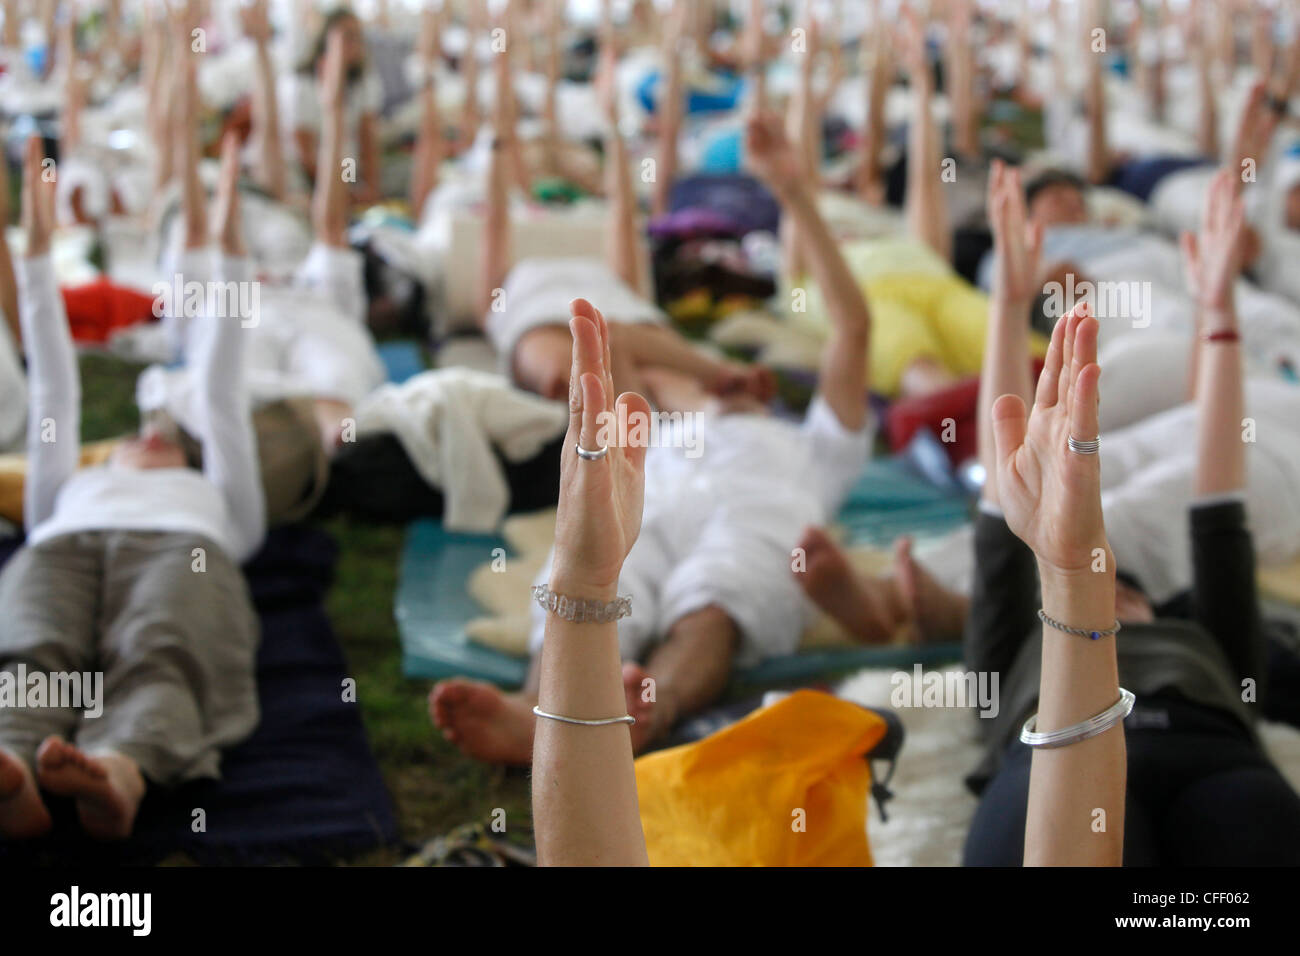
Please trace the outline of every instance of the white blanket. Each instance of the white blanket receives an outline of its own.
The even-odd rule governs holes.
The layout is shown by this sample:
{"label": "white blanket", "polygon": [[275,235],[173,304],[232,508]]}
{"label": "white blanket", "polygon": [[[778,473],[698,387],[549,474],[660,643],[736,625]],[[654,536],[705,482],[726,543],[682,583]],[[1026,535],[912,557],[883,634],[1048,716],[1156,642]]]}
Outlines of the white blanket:
{"label": "white blanket", "polygon": [[510,462],[527,461],[567,428],[567,406],[514,388],[501,376],[468,369],[441,369],[420,373],[403,384],[380,386],[357,409],[357,434],[394,433],[427,483],[442,490],[446,500],[443,525],[453,531],[486,532],[496,528],[508,509],[510,493],[502,467],[492,450],[495,445]]}

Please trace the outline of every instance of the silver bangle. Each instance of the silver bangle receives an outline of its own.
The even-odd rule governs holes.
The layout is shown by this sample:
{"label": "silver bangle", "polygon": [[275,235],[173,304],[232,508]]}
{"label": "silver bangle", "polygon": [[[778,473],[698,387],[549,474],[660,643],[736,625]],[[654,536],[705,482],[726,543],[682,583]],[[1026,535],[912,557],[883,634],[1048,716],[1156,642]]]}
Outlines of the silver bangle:
{"label": "silver bangle", "polygon": [[544,585],[532,586],[532,592],[537,603],[545,610],[555,614],[563,620],[576,623],[612,623],[631,614],[631,596],[618,596],[614,601],[606,602],[581,598],[575,598],[557,594]]}
{"label": "silver bangle", "polygon": [[1098,630],[1073,627],[1057,621],[1046,614],[1044,610],[1040,608],[1037,613],[1041,622],[1057,630],[1074,635],[1085,637],[1095,641],[1105,636],[1112,636],[1118,633],[1122,626],[1117,619],[1110,628]]}
{"label": "silver bangle", "polygon": [[1040,733],[1035,731],[1037,713],[1025,722],[1020,735],[1021,742],[1032,747],[1047,749],[1060,748],[1101,734],[1126,718],[1132,710],[1135,702],[1135,695],[1126,689],[1120,688],[1120,698],[1106,710],[1077,724],[1051,732]]}
{"label": "silver bangle", "polygon": [[600,726],[624,723],[631,725],[636,723],[636,718],[630,715],[590,720],[575,718],[549,713],[541,710],[539,706],[534,706],[532,710],[533,714],[538,717],[564,723],[583,726]]}

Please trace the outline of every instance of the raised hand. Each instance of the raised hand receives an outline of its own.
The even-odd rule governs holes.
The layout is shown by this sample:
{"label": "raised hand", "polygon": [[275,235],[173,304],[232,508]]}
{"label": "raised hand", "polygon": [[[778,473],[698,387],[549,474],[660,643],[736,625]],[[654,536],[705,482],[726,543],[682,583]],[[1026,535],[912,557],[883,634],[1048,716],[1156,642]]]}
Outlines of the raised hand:
{"label": "raised hand", "polygon": [[1211,182],[1203,208],[1199,235],[1186,232],[1180,237],[1187,283],[1189,291],[1202,308],[1212,313],[1222,313],[1232,310],[1234,284],[1241,270],[1242,239],[1245,227],[1244,204],[1235,187],[1236,172],[1229,167],[1218,172]]}
{"label": "raised hand", "polygon": [[908,75],[914,78],[926,75],[929,68],[927,55],[924,25],[916,12],[910,5],[904,4],[901,8],[897,36],[901,64]]}
{"label": "raised hand", "polygon": [[44,176],[44,153],[43,142],[39,136],[31,135],[26,142],[23,169],[23,186],[21,204],[21,225],[26,236],[26,257],[33,258],[45,255],[50,251],[54,217],[55,178]]}
{"label": "raised hand", "polygon": [[751,116],[746,125],[745,134],[745,155],[748,168],[778,196],[783,195],[801,180],[801,166],[799,156],[786,135],[782,122],[775,116],[765,114]]}
{"label": "raised hand", "polygon": [[266,0],[252,0],[252,2],[240,8],[240,19],[244,33],[250,39],[259,44],[269,42],[272,35],[272,29],[267,8]]}
{"label": "raised hand", "polygon": [[992,406],[999,500],[1009,528],[1036,553],[1041,567],[1065,577],[1088,572],[1094,565],[1098,547],[1109,556],[1101,509],[1099,456],[1082,454],[1069,449],[1068,438],[1085,441],[1098,438],[1098,381],[1101,368],[1096,364],[1098,323],[1083,302],[1057,322],[1031,411],[1027,415],[1023,399],[1016,395],[1002,395]]}
{"label": "raised hand", "polygon": [[[550,585],[556,593],[596,600],[613,600],[622,566],[640,530],[643,503],[645,447],[622,447],[614,423],[619,419],[632,423],[651,413],[647,400],[636,393],[623,393],[615,402],[611,368],[609,327],[600,312],[584,299],[573,301],[570,327],[573,337],[569,406],[570,421],[562,457],[554,557]],[[600,460],[584,460],[576,452],[577,445],[588,451],[609,450]]]}
{"label": "raised hand", "polygon": [[993,236],[997,269],[994,279],[994,294],[1005,303],[1024,303],[1032,300],[1036,292],[1043,234],[1041,223],[1028,227],[1024,193],[1019,170],[1007,168],[1001,161],[995,159],[992,164],[988,185],[988,216]]}

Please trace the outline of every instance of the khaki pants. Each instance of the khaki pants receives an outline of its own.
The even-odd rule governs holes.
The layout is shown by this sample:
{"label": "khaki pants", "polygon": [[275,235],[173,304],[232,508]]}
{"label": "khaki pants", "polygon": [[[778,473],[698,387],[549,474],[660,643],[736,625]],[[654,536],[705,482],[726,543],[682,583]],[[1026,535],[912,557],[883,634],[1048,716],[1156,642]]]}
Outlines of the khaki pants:
{"label": "khaki pants", "polygon": [[64,535],[18,551],[0,573],[0,672],[17,673],[19,663],[31,674],[103,672],[102,714],[92,719],[81,708],[46,706],[0,707],[0,745],[31,763],[41,742],[52,733],[66,737],[88,752],[112,750],[133,758],[150,781],[167,786],[201,777],[219,777],[220,750],[249,736],[259,719],[254,659],[260,630],[245,580],[238,567],[211,540],[196,534],[125,531],[99,531]]}

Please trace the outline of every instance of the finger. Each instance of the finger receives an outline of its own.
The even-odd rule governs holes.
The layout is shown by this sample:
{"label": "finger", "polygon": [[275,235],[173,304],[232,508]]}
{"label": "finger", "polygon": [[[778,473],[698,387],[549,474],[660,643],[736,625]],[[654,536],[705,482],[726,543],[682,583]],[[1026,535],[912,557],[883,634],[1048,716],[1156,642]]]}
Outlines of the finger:
{"label": "finger", "polygon": [[1071,401],[1075,384],[1083,367],[1090,364],[1095,364],[1097,356],[1097,339],[1099,326],[1097,320],[1090,316],[1081,316],[1076,327],[1072,360],[1068,381],[1067,401]]}
{"label": "finger", "polygon": [[582,397],[581,422],[579,436],[579,443],[584,450],[597,451],[609,444],[609,435],[601,435],[602,427],[606,422],[606,398],[603,383],[600,376],[592,372],[586,372],[580,377],[579,390]]}
{"label": "finger", "polygon": [[649,422],[649,416],[653,414],[648,401],[637,392],[625,392],[618,397],[615,409],[620,422],[625,421],[629,423],[628,432],[629,438],[639,434],[647,436],[645,441],[636,443],[629,441],[622,446],[622,454],[638,472],[644,472],[644,462],[648,445],[649,428],[637,429],[634,425],[640,421]]}
{"label": "finger", "polygon": [[1061,375],[1058,381],[1058,388],[1057,403],[1065,402],[1069,389],[1069,373],[1072,368],[1074,341],[1079,314],[1080,303],[1067,314],[1065,331],[1062,348],[1062,360]]}
{"label": "finger", "polygon": [[1058,386],[1062,365],[1065,330],[1068,320],[1068,314],[1059,318],[1054,326],[1048,350],[1038,382],[1035,398],[1036,407],[1049,408],[1056,404],[1058,393]]}
{"label": "finger", "polygon": [[1073,385],[1073,391],[1070,409],[1070,435],[1080,441],[1089,441],[1099,437],[1099,392],[1098,385],[1101,372],[1100,367],[1094,362],[1083,365]]}
{"label": "finger", "polygon": [[1180,234],[1180,247],[1182,252],[1185,270],[1189,278],[1194,280],[1199,270],[1199,254],[1196,234],[1190,231],[1185,231]]}
{"label": "finger", "polygon": [[[1044,224],[1037,221],[1026,228],[1029,261],[1035,269],[1040,260],[1044,234]],[[1034,275],[1033,279],[1038,278]]]}
{"label": "finger", "polygon": [[576,317],[580,316],[586,319],[595,327],[597,334],[597,345],[596,356],[599,366],[585,369],[601,377],[606,399],[611,409],[614,396],[611,370],[611,362],[608,326],[602,314],[588,300],[580,298],[571,302],[571,314]]}
{"label": "finger", "polygon": [[571,318],[570,327],[573,338],[573,345],[569,389],[570,424],[569,431],[570,438],[576,441],[580,434],[584,410],[584,396],[581,384],[582,376],[598,367],[599,342],[597,329],[593,322],[584,315],[576,315]]}
{"label": "finger", "polygon": [[999,473],[1024,442],[1028,425],[1028,417],[1023,400],[1015,394],[1004,394],[995,401],[992,407],[993,430]]}

